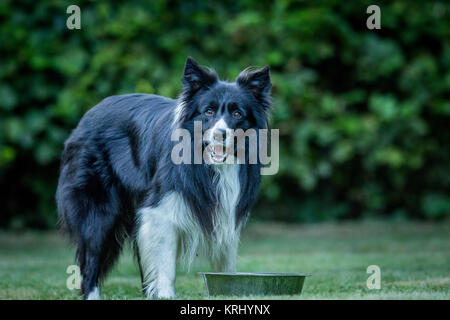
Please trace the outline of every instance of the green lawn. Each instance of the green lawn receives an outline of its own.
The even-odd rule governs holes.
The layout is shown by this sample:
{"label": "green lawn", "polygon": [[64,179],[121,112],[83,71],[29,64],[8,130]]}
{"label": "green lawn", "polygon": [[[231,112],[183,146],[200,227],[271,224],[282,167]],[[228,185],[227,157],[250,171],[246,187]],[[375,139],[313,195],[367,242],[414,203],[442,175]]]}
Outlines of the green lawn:
{"label": "green lawn", "polygon": [[[268,297],[278,299],[450,299],[450,223],[431,224],[405,223],[361,222],[354,223],[307,225],[288,225],[269,223],[251,223],[245,230],[242,238],[238,263],[238,271],[257,272],[295,272],[312,273],[311,277],[306,279],[303,295],[290,297],[280,296]],[[73,263],[74,249],[56,233],[40,233],[36,232],[18,233],[0,232],[0,299],[79,299],[77,293],[66,288],[66,268]],[[105,283],[102,293],[102,299],[142,299],[138,269],[132,258],[131,250],[127,248],[120,261]],[[209,271],[207,263],[201,260],[194,264],[189,274],[180,267],[176,285],[178,299],[207,299],[202,278],[196,275],[197,271]],[[367,275],[366,268],[370,265],[378,265],[381,269],[381,290],[369,290],[366,286]]]}

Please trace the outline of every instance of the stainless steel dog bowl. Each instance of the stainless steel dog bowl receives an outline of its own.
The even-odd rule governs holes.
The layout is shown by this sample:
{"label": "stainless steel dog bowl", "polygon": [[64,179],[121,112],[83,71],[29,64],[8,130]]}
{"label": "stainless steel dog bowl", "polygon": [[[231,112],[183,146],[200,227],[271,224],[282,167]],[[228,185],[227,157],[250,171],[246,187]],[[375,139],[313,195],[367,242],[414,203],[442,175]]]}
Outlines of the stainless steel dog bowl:
{"label": "stainless steel dog bowl", "polygon": [[293,273],[289,274],[279,273],[227,273],[205,272],[199,272],[204,278],[207,293],[209,296],[224,295],[244,296],[257,295],[297,295],[301,294],[305,278],[310,274],[301,274]]}

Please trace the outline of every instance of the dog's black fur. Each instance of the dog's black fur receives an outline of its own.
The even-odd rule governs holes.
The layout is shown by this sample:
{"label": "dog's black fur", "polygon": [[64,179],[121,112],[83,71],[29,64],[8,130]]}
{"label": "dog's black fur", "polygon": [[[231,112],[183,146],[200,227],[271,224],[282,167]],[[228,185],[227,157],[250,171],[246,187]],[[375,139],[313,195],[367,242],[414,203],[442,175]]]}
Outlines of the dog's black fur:
{"label": "dog's black fur", "polygon": [[[104,277],[117,258],[125,239],[136,230],[136,213],[139,208],[156,206],[167,192],[176,191],[180,193],[205,234],[210,236],[213,228],[212,221],[218,199],[214,186],[212,166],[207,164],[173,164],[170,157],[174,143],[170,138],[175,127],[185,128],[192,133],[194,120],[202,121],[204,131],[212,126],[213,120],[205,118],[203,112],[206,105],[215,109],[217,114],[228,119],[231,128],[267,128],[267,112],[270,107],[270,81],[268,67],[257,70],[244,70],[233,83],[219,81],[214,71],[201,68],[189,57],[182,77],[183,91],[176,100],[150,94],[133,94],[108,97],[87,112],[66,142],[62,156],[59,181],[56,197],[59,216],[63,229],[67,231],[77,246],[76,257],[83,277],[82,288],[85,297]],[[236,222],[245,219],[257,196],[260,183],[260,164],[243,164],[240,168],[241,193],[236,209]],[[245,116],[239,120],[230,118],[231,109],[237,109]],[[178,104],[183,104],[177,119],[173,116]]]}

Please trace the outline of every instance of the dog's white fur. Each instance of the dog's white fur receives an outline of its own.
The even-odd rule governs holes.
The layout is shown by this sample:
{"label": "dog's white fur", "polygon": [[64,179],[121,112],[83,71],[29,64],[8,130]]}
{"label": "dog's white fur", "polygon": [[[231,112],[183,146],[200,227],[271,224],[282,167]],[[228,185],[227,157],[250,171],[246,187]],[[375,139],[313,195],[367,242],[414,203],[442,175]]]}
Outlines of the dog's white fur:
{"label": "dog's white fur", "polygon": [[92,291],[88,294],[86,299],[89,300],[100,300],[100,294],[99,289],[96,285],[96,287],[94,287]]}
{"label": "dog's white fur", "polygon": [[178,102],[174,110],[174,116],[173,120],[172,125],[176,128],[178,124],[181,120],[184,108],[185,108],[185,103],[183,102]]}
{"label": "dog's white fur", "polygon": [[147,297],[170,298],[175,296],[175,284],[176,262],[178,255],[190,265],[199,250],[205,251],[210,258],[212,267],[215,271],[231,272],[235,271],[237,250],[242,225],[236,227],[235,210],[240,195],[239,170],[239,165],[233,165],[218,165],[214,167],[217,190],[220,197],[219,206],[216,210],[213,223],[214,228],[212,240],[206,237],[184,201],[181,195],[174,192],[167,195],[163,198],[157,207],[151,208],[143,208],[138,212],[139,228],[136,238],[138,245],[144,281],[144,287]]}
{"label": "dog's white fur", "polygon": [[230,147],[233,139],[233,130],[229,128],[226,122],[223,118],[220,118],[211,129],[207,130],[207,138],[206,138],[208,143],[213,143],[216,139],[214,135],[215,132],[219,129],[224,129],[226,132],[226,140],[224,141],[219,140],[220,143],[224,142],[226,146],[226,147]]}

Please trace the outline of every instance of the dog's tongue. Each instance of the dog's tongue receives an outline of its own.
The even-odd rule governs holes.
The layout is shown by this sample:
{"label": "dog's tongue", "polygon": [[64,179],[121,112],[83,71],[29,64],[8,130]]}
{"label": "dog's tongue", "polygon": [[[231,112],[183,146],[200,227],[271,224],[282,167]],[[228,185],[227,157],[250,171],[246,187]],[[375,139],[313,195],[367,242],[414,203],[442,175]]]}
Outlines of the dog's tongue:
{"label": "dog's tongue", "polygon": [[214,149],[214,151],[216,155],[220,155],[220,156],[224,155],[225,148],[223,146],[217,145],[213,147]]}

